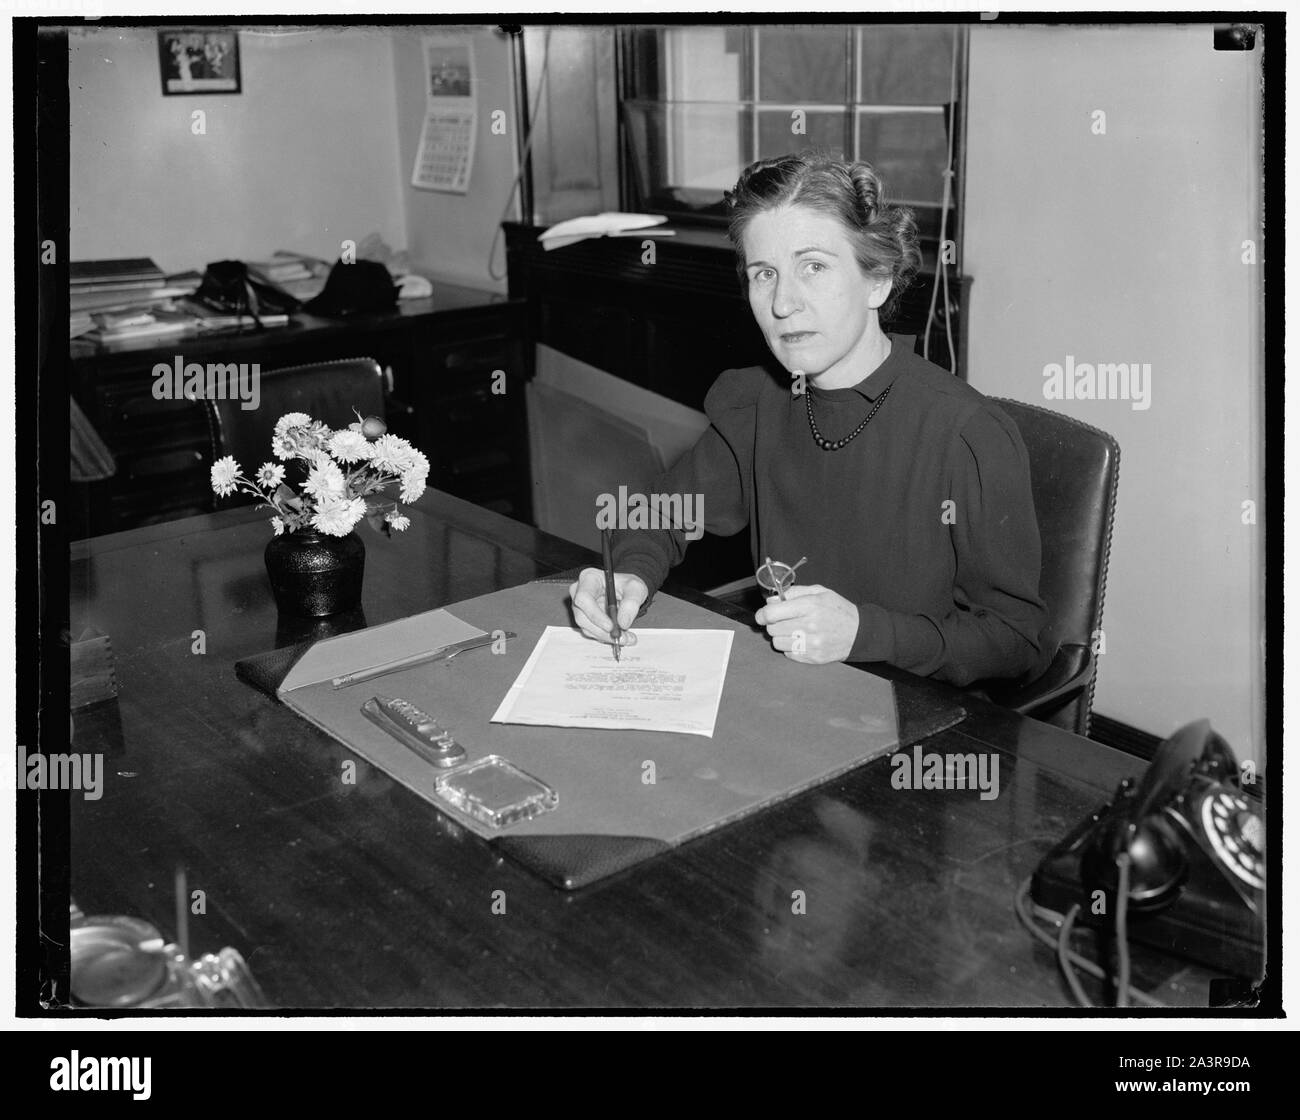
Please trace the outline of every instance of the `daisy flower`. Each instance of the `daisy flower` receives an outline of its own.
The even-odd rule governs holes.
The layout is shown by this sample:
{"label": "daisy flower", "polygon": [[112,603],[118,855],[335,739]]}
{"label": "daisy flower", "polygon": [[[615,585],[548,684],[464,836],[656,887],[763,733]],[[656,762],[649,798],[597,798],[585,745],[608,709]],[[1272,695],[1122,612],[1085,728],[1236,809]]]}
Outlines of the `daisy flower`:
{"label": "daisy flower", "polygon": [[273,435],[272,442],[272,451],[276,458],[283,460],[287,460],[297,455],[297,448],[296,441],[290,436],[283,434]]}
{"label": "daisy flower", "polygon": [[275,491],[285,478],[285,468],[278,464],[267,462],[260,467],[256,477],[258,485],[266,491]]}
{"label": "daisy flower", "polygon": [[275,536],[282,535],[285,530],[285,522],[278,516],[273,516],[270,520]]}
{"label": "daisy flower", "polygon": [[214,462],[210,471],[212,488],[219,496],[224,497],[236,490],[236,479],[241,473],[239,465],[233,457],[227,456]]}
{"label": "daisy flower", "polygon": [[393,511],[386,515],[385,519],[390,526],[395,530],[400,531],[404,531],[410,526],[410,519],[406,516]]}

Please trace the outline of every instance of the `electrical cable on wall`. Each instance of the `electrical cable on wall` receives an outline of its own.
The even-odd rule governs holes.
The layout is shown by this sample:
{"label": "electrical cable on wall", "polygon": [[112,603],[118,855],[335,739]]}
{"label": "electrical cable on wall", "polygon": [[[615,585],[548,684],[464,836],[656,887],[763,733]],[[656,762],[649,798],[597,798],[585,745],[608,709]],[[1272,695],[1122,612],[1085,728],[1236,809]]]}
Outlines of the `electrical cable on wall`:
{"label": "electrical cable on wall", "polygon": [[529,155],[535,134],[542,96],[545,90],[549,58],[549,46],[552,29],[548,27],[545,32],[542,50],[542,66],[539,76],[537,90],[527,124],[527,133],[520,157],[518,169],[505,202],[489,251],[487,266],[488,275],[495,281],[506,280],[508,269],[499,273],[494,270],[494,261],[503,233],[502,226],[508,215],[512,203],[528,164]]}
{"label": "electrical cable on wall", "polygon": [[924,331],[923,357],[929,359],[930,332],[935,319],[939,288],[942,282],[944,297],[944,322],[950,360],[950,371],[958,374],[956,353],[951,330],[951,307],[947,263],[944,259],[944,248],[947,237],[948,217],[952,199],[952,184],[955,176],[954,169],[955,123],[957,107],[957,73],[960,39],[958,30],[954,29],[947,136],[947,156],[943,179],[938,252],[936,259],[936,275]]}

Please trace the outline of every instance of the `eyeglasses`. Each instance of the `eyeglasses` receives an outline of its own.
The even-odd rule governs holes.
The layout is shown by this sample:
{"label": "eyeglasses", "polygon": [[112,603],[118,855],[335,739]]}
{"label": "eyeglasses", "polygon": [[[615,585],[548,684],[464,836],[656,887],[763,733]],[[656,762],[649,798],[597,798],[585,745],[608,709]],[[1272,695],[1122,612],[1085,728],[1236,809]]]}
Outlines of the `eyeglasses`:
{"label": "eyeglasses", "polygon": [[792,566],[765,556],[764,564],[760,565],[756,571],[756,580],[760,587],[769,592],[777,594],[781,601],[785,601],[785,590],[795,582],[795,570],[805,562],[808,557],[802,557]]}

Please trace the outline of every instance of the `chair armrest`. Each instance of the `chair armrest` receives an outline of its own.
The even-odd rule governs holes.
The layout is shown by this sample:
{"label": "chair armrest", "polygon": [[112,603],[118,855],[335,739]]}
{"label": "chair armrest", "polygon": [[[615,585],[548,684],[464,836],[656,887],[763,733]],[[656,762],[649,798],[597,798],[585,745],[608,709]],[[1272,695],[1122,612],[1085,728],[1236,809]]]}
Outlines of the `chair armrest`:
{"label": "chair armrest", "polygon": [[755,576],[750,575],[706,590],[705,594],[717,598],[727,598],[741,592],[747,591],[758,586]]}
{"label": "chair armrest", "polygon": [[989,699],[1001,706],[1009,708],[1023,715],[1032,716],[1049,714],[1071,700],[1089,683],[1095,672],[1096,664],[1089,647],[1081,644],[1062,644],[1045,673],[1033,681],[1022,684],[990,687],[987,691]]}

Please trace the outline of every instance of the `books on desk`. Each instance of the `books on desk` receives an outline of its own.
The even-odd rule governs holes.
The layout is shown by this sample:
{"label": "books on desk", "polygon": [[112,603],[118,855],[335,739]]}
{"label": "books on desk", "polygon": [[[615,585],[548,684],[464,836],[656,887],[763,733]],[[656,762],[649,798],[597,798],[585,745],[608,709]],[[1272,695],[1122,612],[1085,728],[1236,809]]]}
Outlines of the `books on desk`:
{"label": "books on desk", "polygon": [[118,327],[145,323],[144,315],[170,307],[176,299],[189,295],[191,290],[183,287],[166,287],[151,290],[116,293],[92,293],[79,305],[74,294],[69,313],[69,338],[77,338],[105,329],[113,331]]}
{"label": "books on desk", "polygon": [[79,335],[94,341],[107,342],[181,334],[193,329],[193,318],[160,307],[156,309],[140,309],[136,313],[122,312],[111,315],[91,314],[92,327]]}
{"label": "books on desk", "polygon": [[248,261],[247,265],[251,274],[268,282],[276,284],[307,278],[315,275],[316,260],[298,254],[277,250],[269,261]]}
{"label": "books on desk", "polygon": [[98,312],[91,315],[92,327],[72,337],[85,337],[93,341],[108,342],[255,327],[259,324],[267,328],[285,326],[290,322],[288,314],[267,314],[258,316],[256,320],[249,314],[230,314],[214,311],[193,300],[178,298],[168,300],[160,305],[144,305]]}
{"label": "books on desk", "polygon": [[177,328],[147,319],[145,315],[153,309],[168,307],[176,298],[192,294],[202,280],[196,271],[166,276],[150,258],[132,258],[119,260],[72,262],[70,266],[69,313],[69,338],[90,337],[107,339],[176,333]]}
{"label": "books on desk", "polygon": [[[289,324],[288,314],[231,314],[190,299],[202,284],[202,274],[193,270],[166,276],[149,257],[75,262],[70,265],[69,337],[107,342],[256,327],[277,327]],[[300,300],[309,298],[323,287],[329,268],[324,262],[301,254],[277,250],[269,261],[247,263],[251,275],[288,291]]]}
{"label": "books on desk", "polygon": [[165,284],[158,286],[116,289],[110,291],[70,292],[69,309],[71,313],[87,313],[120,310],[143,305],[164,303],[176,298],[192,294],[194,288],[182,285]]}
{"label": "books on desk", "polygon": [[330,268],[326,262],[303,254],[281,250],[277,250],[268,262],[248,262],[250,274],[281,289],[304,303],[315,297],[323,290]]}
{"label": "books on desk", "polygon": [[135,287],[161,287],[166,276],[151,258],[128,258],[95,261],[74,261],[69,264],[69,277],[70,287],[73,292],[111,291]]}

